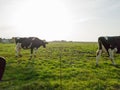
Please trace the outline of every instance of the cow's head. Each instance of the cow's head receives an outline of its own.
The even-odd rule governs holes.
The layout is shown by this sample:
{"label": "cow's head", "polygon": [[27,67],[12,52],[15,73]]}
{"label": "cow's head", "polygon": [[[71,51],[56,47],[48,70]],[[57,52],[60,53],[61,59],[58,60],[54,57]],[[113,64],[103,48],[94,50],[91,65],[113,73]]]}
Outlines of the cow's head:
{"label": "cow's head", "polygon": [[43,47],[46,48],[46,44],[47,44],[49,43],[45,41],[47,40],[43,40]]}

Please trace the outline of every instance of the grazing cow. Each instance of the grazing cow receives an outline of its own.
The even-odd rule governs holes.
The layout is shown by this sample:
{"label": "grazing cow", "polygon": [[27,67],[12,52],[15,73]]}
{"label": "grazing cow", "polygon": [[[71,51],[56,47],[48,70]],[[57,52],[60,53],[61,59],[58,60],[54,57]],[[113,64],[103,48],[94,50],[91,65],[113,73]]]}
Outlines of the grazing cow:
{"label": "grazing cow", "polygon": [[1,57],[0,58],[0,82],[2,80],[3,74],[5,69],[6,63],[5,59]]}
{"label": "grazing cow", "polygon": [[45,48],[47,43],[48,42],[46,42],[43,40],[41,40],[36,37],[31,37],[25,38],[27,37],[23,38],[15,38],[16,48],[16,56],[21,56],[20,52],[21,50],[21,48],[26,49],[30,49],[31,51],[30,59],[31,59],[33,54],[34,54],[34,57],[36,53],[38,48],[41,46],[43,46]]}
{"label": "grazing cow", "polygon": [[101,55],[103,49],[103,45],[106,51],[107,51],[108,55],[111,60],[113,64],[113,65],[117,65],[116,64],[114,60],[114,53],[120,53],[120,36],[112,36],[108,37],[99,37],[98,40],[98,46],[99,46],[98,50],[96,54],[96,65],[98,65],[98,61]]}

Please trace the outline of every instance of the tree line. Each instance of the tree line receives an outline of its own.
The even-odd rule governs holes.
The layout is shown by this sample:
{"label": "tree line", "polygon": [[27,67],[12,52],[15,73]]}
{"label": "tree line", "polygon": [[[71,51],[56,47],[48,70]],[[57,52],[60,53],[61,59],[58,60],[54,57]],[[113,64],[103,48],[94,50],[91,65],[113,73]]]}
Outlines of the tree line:
{"label": "tree line", "polygon": [[0,43],[14,43],[14,37],[13,37],[9,39],[4,38],[0,38]]}

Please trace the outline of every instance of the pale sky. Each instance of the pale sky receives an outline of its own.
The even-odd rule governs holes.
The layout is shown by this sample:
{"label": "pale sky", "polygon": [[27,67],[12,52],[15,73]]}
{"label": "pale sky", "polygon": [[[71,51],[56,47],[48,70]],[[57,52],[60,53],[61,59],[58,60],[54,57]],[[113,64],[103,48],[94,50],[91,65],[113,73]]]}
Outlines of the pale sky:
{"label": "pale sky", "polygon": [[78,41],[97,41],[98,36],[116,36],[120,35],[120,0],[0,0],[0,38],[9,38],[18,36],[21,37],[28,37],[33,36],[41,38],[39,39],[44,39],[48,41],[57,40]]}

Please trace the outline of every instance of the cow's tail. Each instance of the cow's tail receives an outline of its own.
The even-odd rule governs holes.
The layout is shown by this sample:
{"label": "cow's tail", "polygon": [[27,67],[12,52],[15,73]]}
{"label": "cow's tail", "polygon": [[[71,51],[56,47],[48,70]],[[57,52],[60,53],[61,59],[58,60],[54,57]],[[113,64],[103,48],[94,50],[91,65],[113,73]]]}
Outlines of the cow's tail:
{"label": "cow's tail", "polygon": [[98,49],[96,53],[97,57],[98,56],[100,51],[102,51],[102,44],[100,36],[98,39]]}
{"label": "cow's tail", "polygon": [[96,52],[96,65],[98,65],[98,62],[102,52],[102,46],[101,37],[99,37],[98,40],[98,50]]}

